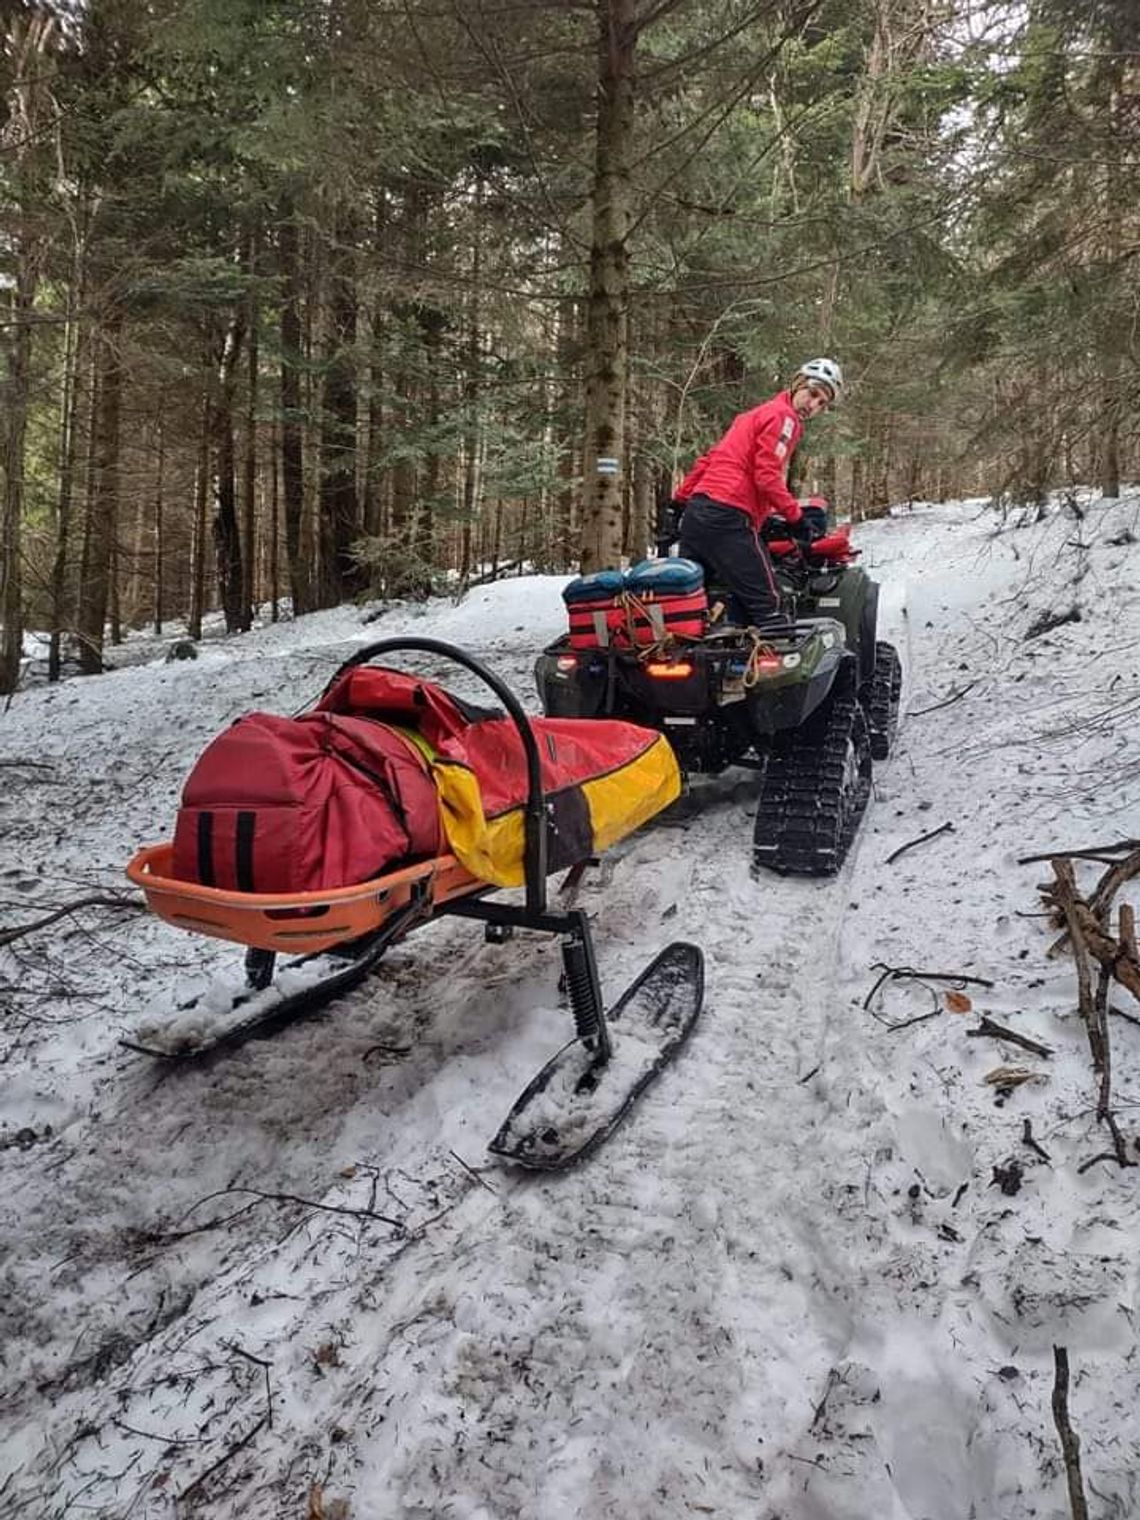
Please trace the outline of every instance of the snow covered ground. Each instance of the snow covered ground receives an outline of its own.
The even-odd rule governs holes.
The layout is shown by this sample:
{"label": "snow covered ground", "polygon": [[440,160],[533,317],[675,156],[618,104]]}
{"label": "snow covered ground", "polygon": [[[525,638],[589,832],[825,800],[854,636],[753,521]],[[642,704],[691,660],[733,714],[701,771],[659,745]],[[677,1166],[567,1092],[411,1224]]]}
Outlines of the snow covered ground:
{"label": "snow covered ground", "polygon": [[[1088,1160],[1108,1150],[1070,958],[1054,958],[1036,887],[1051,871],[1020,857],[1140,837],[1140,497],[1022,520],[972,503],[926,506],[856,530],[907,669],[907,717],[846,868],[836,881],[752,880],[748,865],[755,781],[729,772],[615,850],[584,884],[604,985],[616,992],[670,939],[696,940],[707,953],[707,1005],[688,1049],[597,1156],[566,1176],[544,1180],[489,1165],[483,1148],[522,1085],[568,1033],[555,943],[535,934],[488,947],[475,926],[445,919],[411,936],[368,984],[320,1016],[195,1068],[157,1068],[116,1041],[169,1014],[205,978],[238,964],[233,951],[123,907],[85,907],[0,949],[0,1285],[0,1516],[281,1520],[663,1520],[693,1515],[769,1520],[1057,1520],[1071,1514],[1053,1411],[1054,1345],[1066,1347],[1090,1515],[1140,1514],[1140,1360],[1137,1353],[1140,1171]],[[130,646],[130,669],[19,694],[0,718],[0,915],[10,929],[79,899],[120,890],[126,857],[169,834],[182,779],[207,739],[244,710],[296,711],[361,642],[411,631],[456,641],[489,662],[533,707],[532,654],[562,627],[559,579],[528,577],[369,623],[349,608],[205,643],[196,662],[165,663],[165,644]],[[1140,1027],[1111,1017],[1113,1106],[1133,1157],[1140,1105]],[[867,1002],[884,964],[973,977],[952,1011],[943,981],[892,980]],[[981,1014],[1052,1047],[1050,1058],[971,1032]],[[1004,1092],[984,1080],[1002,1064],[1028,1068],[1033,1078]],[[1032,635],[1037,619],[1074,608],[1081,619]],[[431,659],[420,667],[473,696],[475,689]],[[1077,862],[1086,891],[1104,867]]]}

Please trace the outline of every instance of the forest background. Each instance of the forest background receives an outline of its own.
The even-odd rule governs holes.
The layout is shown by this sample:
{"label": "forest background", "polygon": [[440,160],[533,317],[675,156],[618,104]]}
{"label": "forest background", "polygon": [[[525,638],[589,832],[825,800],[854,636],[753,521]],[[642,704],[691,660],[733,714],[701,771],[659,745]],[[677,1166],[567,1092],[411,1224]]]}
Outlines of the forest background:
{"label": "forest background", "polygon": [[133,626],[184,620],[198,638],[205,612],[221,606],[229,631],[248,629],[259,605],[302,612],[357,596],[411,596],[511,568],[586,569],[645,551],[657,503],[734,413],[780,387],[803,358],[835,353],[848,373],[845,405],[809,430],[794,483],[858,519],[899,500],[982,494],[1021,504],[1081,480],[1112,494],[1140,471],[1137,254],[1140,250],[1140,8],[1126,0],[457,0],[0,0],[0,693],[18,684],[28,628],[48,634],[47,675],[102,669],[105,644]]}

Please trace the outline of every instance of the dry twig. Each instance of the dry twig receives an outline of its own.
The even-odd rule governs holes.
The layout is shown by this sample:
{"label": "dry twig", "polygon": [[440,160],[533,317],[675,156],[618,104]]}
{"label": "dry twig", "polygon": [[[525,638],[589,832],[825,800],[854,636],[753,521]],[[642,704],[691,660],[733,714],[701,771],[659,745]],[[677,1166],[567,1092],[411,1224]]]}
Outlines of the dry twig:
{"label": "dry twig", "polygon": [[872,968],[882,972],[864,999],[863,1007],[890,1032],[898,1032],[939,1016],[942,1010],[941,1000],[933,987],[926,987],[933,1000],[933,1006],[930,1012],[905,1020],[893,1022],[874,1010],[871,1004],[885,983],[897,980],[914,980],[925,986],[928,981],[944,981],[960,985],[971,984],[992,987],[993,983],[985,979],[957,973],[941,973],[906,967],[892,967],[882,963],[874,963]]}
{"label": "dry twig", "polygon": [[[1105,1124],[1112,1136],[1113,1150],[1093,1157],[1078,1169],[1081,1173],[1104,1158],[1114,1160],[1122,1167],[1133,1166],[1111,1107],[1111,1055],[1107,1016],[1109,983],[1114,977],[1140,998],[1140,963],[1128,956],[1122,943],[1117,943],[1078,892],[1071,860],[1058,858],[1053,861],[1056,883],[1044,888],[1042,894],[1064,914],[1077,972],[1079,1010],[1087,1031],[1094,1070],[1100,1077],[1096,1113],[1098,1122]],[[1094,995],[1091,974],[1091,957],[1101,963],[1098,985]]]}
{"label": "dry twig", "polygon": [[1055,1379],[1052,1394],[1052,1409],[1055,1425],[1060,1437],[1068,1488],[1071,1513],[1074,1520],[1088,1520],[1088,1510],[1083,1488],[1080,1465],[1080,1442],[1070,1422],[1068,1407],[1069,1368],[1067,1348],[1054,1346]]}
{"label": "dry twig", "polygon": [[982,1014],[980,1024],[975,1028],[967,1030],[967,1037],[980,1037],[985,1036],[1001,1039],[1044,1057],[1051,1057],[1054,1052],[1052,1048],[997,1023]]}
{"label": "dry twig", "polygon": [[[1111,864],[1098,883],[1088,901],[1087,908],[1103,929],[1107,929],[1108,917],[1113,899],[1120,886],[1140,872],[1140,849],[1133,849],[1125,859]],[[1049,948],[1048,955],[1053,958],[1064,949],[1069,937],[1069,931],[1067,927],[1065,931]],[[1135,842],[1123,841],[1121,847]]]}
{"label": "dry twig", "polygon": [[1038,854],[1018,858],[1017,864],[1022,865],[1051,861],[1057,858],[1084,859],[1099,861],[1123,851],[1132,851],[1140,848],[1140,840],[1128,839],[1107,845],[1086,847],[1072,850],[1052,850]]}
{"label": "dry twig", "polygon": [[963,697],[978,684],[977,678],[960,689],[954,691],[945,699],[924,709],[908,710],[906,715],[908,719],[925,715],[945,708],[955,703]]}
{"label": "dry twig", "polygon": [[252,1442],[268,1422],[268,1414],[264,1414],[246,1434],[230,1447],[202,1474],[178,1494],[179,1502],[185,1502],[200,1490],[213,1475],[226,1465],[242,1450]]}
{"label": "dry twig", "polygon": [[404,1222],[370,1209],[330,1205],[300,1196],[281,1192],[269,1192],[247,1187],[233,1187],[215,1191],[196,1201],[184,1217],[203,1204],[217,1198],[243,1195],[253,1200],[239,1210],[201,1225],[177,1231],[156,1233],[147,1238],[153,1243],[167,1243],[217,1228],[264,1202],[290,1203],[321,1212],[369,1220],[385,1224],[402,1233],[405,1229]]}
{"label": "dry twig", "polygon": [[891,864],[909,850],[940,835],[955,831],[952,821],[947,823],[902,845],[886,858],[885,864]]}
{"label": "dry twig", "polygon": [[1034,1137],[1030,1118],[1026,1117],[1023,1122],[1022,1143],[1029,1148],[1045,1162],[1051,1165],[1051,1158],[1047,1152]]}
{"label": "dry twig", "polygon": [[142,911],[146,908],[141,898],[121,895],[102,896],[98,895],[78,899],[66,904],[37,920],[0,931],[0,946],[8,945],[36,931],[46,927],[75,912],[88,907],[104,907]]}

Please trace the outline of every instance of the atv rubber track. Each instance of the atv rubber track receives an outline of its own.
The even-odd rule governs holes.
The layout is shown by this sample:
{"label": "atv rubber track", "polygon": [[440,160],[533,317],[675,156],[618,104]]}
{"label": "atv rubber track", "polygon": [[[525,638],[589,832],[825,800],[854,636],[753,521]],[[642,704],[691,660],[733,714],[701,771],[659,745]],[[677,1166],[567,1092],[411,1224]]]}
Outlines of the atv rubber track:
{"label": "atv rubber track", "polygon": [[849,678],[824,709],[801,728],[780,737],[772,747],[758,808],[754,837],[753,869],[764,868],[783,874],[832,875],[840,869],[866,806],[871,791],[871,743],[866,714]]}
{"label": "atv rubber track", "polygon": [[898,653],[890,643],[880,641],[875,644],[875,662],[872,675],[863,688],[861,694],[869,725],[872,756],[874,760],[886,760],[893,749],[898,727],[902,680],[902,668]]}

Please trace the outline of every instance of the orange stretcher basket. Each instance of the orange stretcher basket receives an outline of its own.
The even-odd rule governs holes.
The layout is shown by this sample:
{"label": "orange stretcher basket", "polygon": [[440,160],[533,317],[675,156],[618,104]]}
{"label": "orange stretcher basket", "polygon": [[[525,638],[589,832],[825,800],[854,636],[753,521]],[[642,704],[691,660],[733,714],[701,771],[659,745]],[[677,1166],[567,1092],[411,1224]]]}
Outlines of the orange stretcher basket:
{"label": "orange stretcher basket", "polygon": [[140,849],[127,865],[126,876],[143,891],[152,912],[176,927],[259,949],[295,954],[318,953],[376,931],[418,894],[430,916],[431,908],[456,898],[493,890],[488,884],[472,876],[451,853],[408,865],[358,885],[321,891],[261,894],[214,888],[172,877],[173,844],[169,842]]}

